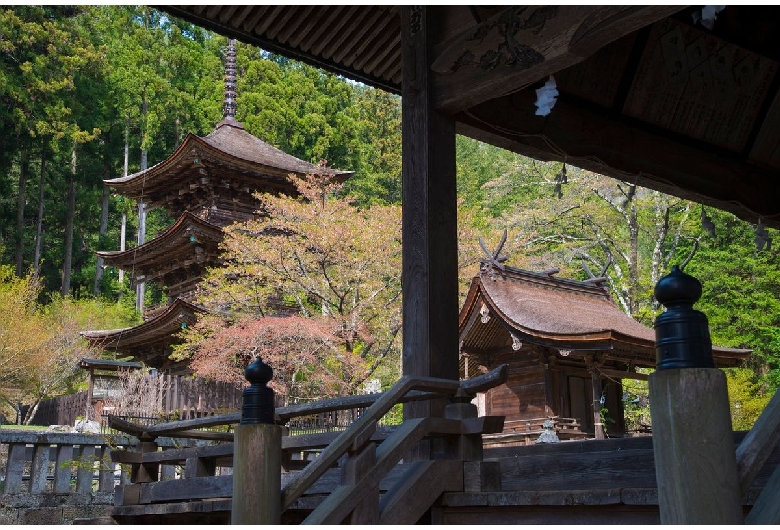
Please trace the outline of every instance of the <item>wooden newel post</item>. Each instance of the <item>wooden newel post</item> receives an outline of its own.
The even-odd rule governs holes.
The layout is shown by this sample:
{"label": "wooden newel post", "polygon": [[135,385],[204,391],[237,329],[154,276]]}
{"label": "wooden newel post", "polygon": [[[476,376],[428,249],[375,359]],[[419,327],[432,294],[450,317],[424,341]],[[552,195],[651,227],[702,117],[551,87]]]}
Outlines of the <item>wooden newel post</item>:
{"label": "wooden newel post", "polygon": [[702,289],[699,281],[675,268],[655,286],[655,296],[667,309],[655,322],[657,363],[656,372],[649,377],[650,403],[653,431],[653,444],[661,524],[743,524],[743,514],[725,374],[715,367],[706,316],[692,307],[701,295]]}
{"label": "wooden newel post", "polygon": [[235,432],[234,443],[233,492],[231,524],[280,524],[281,518],[281,427],[275,424],[274,391],[266,386],[273,376],[272,368],[258,358],[247,367],[245,374],[251,385],[244,390],[243,397],[242,419]]}

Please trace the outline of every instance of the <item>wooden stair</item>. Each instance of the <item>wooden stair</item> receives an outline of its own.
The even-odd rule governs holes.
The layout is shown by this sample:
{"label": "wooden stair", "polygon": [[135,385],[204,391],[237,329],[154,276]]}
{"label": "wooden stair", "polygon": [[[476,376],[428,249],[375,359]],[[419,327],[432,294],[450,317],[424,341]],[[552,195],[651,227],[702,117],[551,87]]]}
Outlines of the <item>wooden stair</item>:
{"label": "wooden stair", "polygon": [[[476,407],[469,403],[475,394],[502,383],[506,378],[506,367],[500,367],[490,373],[465,381],[403,377],[393,388],[382,394],[337,399],[277,410],[278,421],[283,423],[292,417],[352,406],[369,407],[345,432],[282,437],[283,464],[288,471],[283,473],[281,495],[283,522],[315,524],[401,522],[416,523],[444,491],[457,491],[463,488],[465,463],[476,473],[482,472],[479,467],[482,448],[482,434],[501,432],[504,417],[476,417]],[[118,523],[228,523],[234,482],[232,475],[220,472],[233,466],[233,443],[226,443],[205,447],[158,451],[154,439],[160,435],[221,440],[233,435],[196,430],[202,427],[236,423],[241,417],[232,414],[145,427],[112,418],[111,425],[139,437],[137,451],[112,451],[112,460],[132,466],[131,484],[117,487],[112,515]],[[397,403],[424,399],[450,399],[455,404],[447,407],[449,417],[408,420],[391,431],[377,429],[377,421]],[[425,440],[438,450],[437,458],[420,462],[403,463],[404,458],[414,446]],[[310,462],[293,458],[312,450],[319,450],[320,454]],[[176,466],[183,466],[182,479],[173,479],[171,471]],[[297,461],[306,466],[300,471],[294,471]]]}

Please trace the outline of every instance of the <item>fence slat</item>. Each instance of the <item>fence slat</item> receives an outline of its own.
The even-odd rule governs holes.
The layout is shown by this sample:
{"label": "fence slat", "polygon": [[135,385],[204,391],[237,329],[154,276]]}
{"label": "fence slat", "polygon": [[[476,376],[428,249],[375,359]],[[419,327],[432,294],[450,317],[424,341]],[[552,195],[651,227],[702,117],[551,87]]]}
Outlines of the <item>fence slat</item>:
{"label": "fence slat", "polygon": [[71,469],[71,463],[73,459],[73,445],[57,445],[57,451],[54,475],[54,493],[66,493],[70,492]]}
{"label": "fence slat", "polygon": [[24,467],[26,447],[25,444],[10,444],[7,464],[6,468],[5,493],[20,493],[22,486],[22,475]]}
{"label": "fence slat", "polygon": [[49,456],[49,444],[35,444],[33,450],[33,454],[30,478],[30,492],[33,493],[45,492],[48,472]]}
{"label": "fence slat", "polygon": [[87,493],[91,492],[94,468],[95,454],[95,446],[85,445],[81,447],[77,476],[76,492],[81,493]]}
{"label": "fence slat", "polygon": [[114,491],[115,477],[114,473],[116,466],[112,461],[110,455],[111,447],[107,445],[102,447],[100,455],[99,482],[98,491],[109,493]]}

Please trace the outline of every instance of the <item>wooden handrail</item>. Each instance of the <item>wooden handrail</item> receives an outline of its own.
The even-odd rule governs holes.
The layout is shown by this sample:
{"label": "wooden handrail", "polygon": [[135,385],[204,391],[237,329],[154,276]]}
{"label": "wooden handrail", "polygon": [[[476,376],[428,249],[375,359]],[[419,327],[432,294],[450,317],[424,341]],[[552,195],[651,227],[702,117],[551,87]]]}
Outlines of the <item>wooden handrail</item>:
{"label": "wooden handrail", "polygon": [[[391,431],[376,432],[376,422],[397,403],[406,401],[442,398],[447,396],[467,394],[487,389],[506,381],[507,367],[502,365],[491,372],[464,382],[444,379],[405,376],[386,393],[364,396],[352,396],[280,409],[278,417],[287,419],[314,413],[370,405],[346,431],[299,436],[283,436],[281,451],[296,451],[312,447],[323,448],[321,453],[287,483],[281,491],[281,509],[285,510],[316,482],[339,458],[350,450],[356,450],[368,441],[381,442],[372,474],[382,475],[402,457],[402,449],[429,434],[470,435],[500,430],[503,423],[503,417],[499,425],[490,417],[460,419],[428,418],[406,422]],[[226,437],[230,434],[191,430],[198,426],[223,424],[227,420],[235,423],[240,419],[237,413],[216,418],[204,418],[146,427],[112,417],[112,425],[132,433],[155,449],[149,452],[129,453],[117,452],[112,455],[116,461],[154,470],[155,466],[187,463],[188,480],[200,481],[184,487],[180,484],[157,482],[155,473],[150,473],[153,480],[125,486],[116,495],[120,506],[177,499],[183,496],[189,498],[202,485],[209,494],[229,494],[229,484],[223,478],[199,475],[196,465],[212,471],[217,466],[229,466],[236,447],[231,443],[203,448],[171,449],[159,452],[153,440],[161,435],[196,436],[199,432],[205,435],[218,434]],[[367,482],[362,478],[358,483],[375,485],[372,478]],[[368,492],[361,492],[356,496],[361,497]],[[390,436],[390,444],[384,441]]]}
{"label": "wooden handrail", "polygon": [[[153,439],[158,436],[176,434],[181,437],[199,438],[196,429],[235,424],[241,421],[241,411],[230,413],[180,421],[162,423],[152,426],[144,426],[133,423],[112,415],[108,416],[109,427],[146,439]],[[308,403],[279,408],[275,411],[277,423],[283,424],[293,418],[338,410],[357,408],[368,408],[378,401],[385,393],[339,397]],[[455,389],[461,388],[471,395],[496,386],[506,380],[506,369],[503,365],[487,373],[464,381],[443,380],[455,385]],[[437,399],[455,392],[429,390],[427,391],[409,391],[397,399],[397,403]],[[230,436],[224,435],[210,436],[210,438],[228,440]]]}
{"label": "wooden handrail", "polygon": [[[385,392],[346,430],[341,433],[327,448],[294,479],[282,489],[282,512],[286,509],[320,478],[322,474],[336,462],[352,445],[355,439],[393,407],[404,395],[413,390],[443,393],[452,395],[462,388],[460,381],[423,377],[403,376],[391,389]],[[473,379],[469,387],[484,390],[507,380],[507,365],[501,365],[489,373]]]}
{"label": "wooden handrail", "polygon": [[740,484],[740,491],[742,495],[746,493],[750,484],[755,478],[780,440],[780,392],[776,392],[756,422],[736,450],[736,455]]}
{"label": "wooden handrail", "polygon": [[[152,426],[142,426],[122,419],[116,416],[108,415],[108,423],[111,428],[139,436],[152,437],[177,433],[181,437],[198,437],[193,434],[186,436],[181,435],[181,431],[188,431],[195,429],[237,424],[241,419],[241,411],[192,419],[162,423]],[[356,408],[366,408],[373,404],[382,394],[376,394],[358,395],[332,398],[309,403],[277,408],[275,414],[277,423],[283,424],[293,418],[334,411]],[[441,393],[421,392],[410,392],[400,400],[401,403],[435,399],[443,397]]]}

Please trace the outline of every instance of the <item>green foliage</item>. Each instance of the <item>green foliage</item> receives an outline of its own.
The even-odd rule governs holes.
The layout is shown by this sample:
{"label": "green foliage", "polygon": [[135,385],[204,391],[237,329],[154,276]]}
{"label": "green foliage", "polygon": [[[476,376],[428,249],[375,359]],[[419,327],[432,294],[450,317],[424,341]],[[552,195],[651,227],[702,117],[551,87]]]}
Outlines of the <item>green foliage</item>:
{"label": "green foliage", "polygon": [[735,368],[726,370],[730,408],[732,420],[732,428],[736,431],[749,431],[773,395],[768,388],[752,370],[745,368]]}
{"label": "green foliage", "polygon": [[[652,424],[649,403],[649,390],[647,381],[632,379],[623,379],[622,382],[624,393],[622,398],[624,413],[624,419],[627,432],[649,432]],[[652,370],[639,368],[639,372],[647,374]]]}
{"label": "green foliage", "polygon": [[520,156],[500,148],[459,135],[456,138],[456,154],[457,188],[458,196],[468,208],[475,209],[478,213],[476,221],[490,222],[518,205],[545,194],[551,187],[547,186],[552,169],[551,165]]}
{"label": "green foliage", "polygon": [[[725,212],[709,211],[716,228],[716,237],[703,239],[700,250],[684,271],[699,279],[703,286],[703,295],[695,307],[708,316],[713,343],[725,346],[754,349],[750,367],[775,391],[780,384],[780,281],[780,263],[776,249],[758,250],[755,243],[755,235],[753,226]],[[768,230],[770,236],[777,236],[776,230]]]}
{"label": "green foliage", "polygon": [[11,266],[0,266],[0,311],[4,317],[0,322],[0,398],[12,405],[24,404],[32,406],[26,420],[31,419],[34,407],[44,399],[77,391],[85,376],[85,372],[79,369],[78,360],[90,355],[86,342],[79,334],[80,329],[108,329],[126,326],[136,322],[131,313],[121,306],[101,300],[76,300],[55,294],[48,305],[40,305],[37,301],[41,287],[39,282],[31,273],[21,278],[16,277]]}

